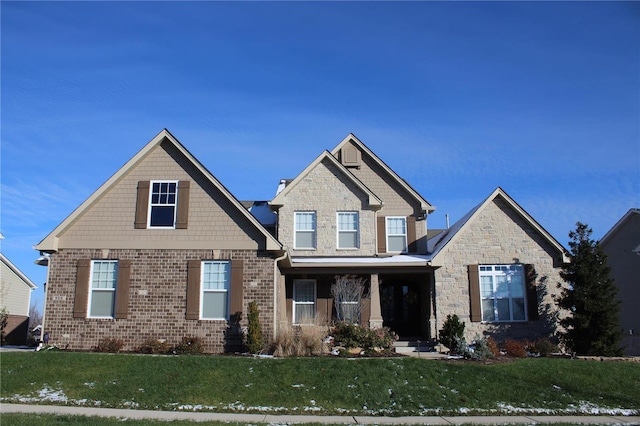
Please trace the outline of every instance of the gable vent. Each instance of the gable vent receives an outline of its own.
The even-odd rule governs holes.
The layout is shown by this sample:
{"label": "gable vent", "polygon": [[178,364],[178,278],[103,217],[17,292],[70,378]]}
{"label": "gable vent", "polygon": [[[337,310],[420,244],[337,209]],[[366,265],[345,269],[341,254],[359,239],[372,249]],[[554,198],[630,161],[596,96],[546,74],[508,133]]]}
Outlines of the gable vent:
{"label": "gable vent", "polygon": [[359,150],[355,146],[351,145],[347,145],[341,149],[341,160],[342,164],[346,167],[359,167],[361,160],[361,154]]}

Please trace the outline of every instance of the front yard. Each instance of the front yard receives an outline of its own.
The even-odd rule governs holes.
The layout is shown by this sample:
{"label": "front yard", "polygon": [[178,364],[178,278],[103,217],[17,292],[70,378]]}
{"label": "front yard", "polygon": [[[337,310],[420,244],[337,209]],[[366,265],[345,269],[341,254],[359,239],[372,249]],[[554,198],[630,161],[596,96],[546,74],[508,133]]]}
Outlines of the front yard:
{"label": "front yard", "polygon": [[292,414],[412,416],[418,415],[589,414],[640,415],[640,364],[629,362],[607,362],[563,359],[525,359],[489,364],[404,358],[351,359],[326,357],[302,358],[261,358],[226,356],[162,356],[60,352],[2,353],[1,366],[0,401],[7,403],[58,404],[143,409]]}

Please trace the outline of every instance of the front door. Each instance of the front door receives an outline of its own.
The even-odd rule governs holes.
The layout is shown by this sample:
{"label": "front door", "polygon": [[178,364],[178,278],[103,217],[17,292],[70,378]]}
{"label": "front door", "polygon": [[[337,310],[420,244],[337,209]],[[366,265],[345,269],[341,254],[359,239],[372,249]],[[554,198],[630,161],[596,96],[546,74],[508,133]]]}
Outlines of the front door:
{"label": "front door", "polygon": [[383,325],[389,328],[397,334],[400,338],[417,337],[421,336],[420,313],[420,288],[416,283],[399,281],[387,284],[384,281],[380,288],[381,294],[381,304],[383,320]]}

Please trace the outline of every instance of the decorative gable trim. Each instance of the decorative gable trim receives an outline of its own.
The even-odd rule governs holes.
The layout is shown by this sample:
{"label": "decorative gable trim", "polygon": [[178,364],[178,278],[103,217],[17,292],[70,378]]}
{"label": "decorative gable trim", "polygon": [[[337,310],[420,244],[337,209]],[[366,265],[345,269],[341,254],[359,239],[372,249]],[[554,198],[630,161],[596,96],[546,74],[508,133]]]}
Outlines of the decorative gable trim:
{"label": "decorative gable trim", "polygon": [[372,159],[394,180],[413,197],[416,201],[420,203],[421,210],[428,213],[435,211],[436,207],[433,206],[427,201],[414,189],[392,169],[387,165],[363,143],[352,133],[350,133],[330,152],[334,156],[341,155],[341,159],[345,154],[344,149],[349,146],[350,143],[354,143],[359,149],[360,153],[358,157],[358,162],[361,162],[361,153],[364,152]]}
{"label": "decorative gable trim", "polygon": [[324,160],[331,162],[334,166],[344,174],[344,176],[357,186],[362,191],[367,195],[369,206],[376,211],[382,207],[382,200],[372,192],[355,176],[329,152],[325,150],[325,151],[306,167],[296,178],[277,194],[275,198],[269,202],[269,206],[280,207],[284,205],[287,194],[301,181]]}
{"label": "decorative gable trim", "polygon": [[[58,250],[58,244],[59,236],[67,229],[88,209],[154,149],[164,142],[170,143],[207,179],[226,197],[239,213],[258,229],[265,238],[267,250],[282,250],[282,246],[236,198],[166,129],[163,129],[132,158],[102,185],[34,248],[34,249],[46,252],[54,252]],[[180,205],[178,213],[176,228],[187,227],[187,213],[183,211],[181,216]],[[136,209],[135,227],[141,226],[143,213]],[[147,218],[145,213],[144,218],[144,227],[146,227]],[[143,190],[139,186],[138,191],[138,197]],[[184,207],[188,206],[188,201],[182,203]],[[188,198],[189,192],[188,187],[185,193]],[[147,206],[148,204],[148,187],[147,189]]]}

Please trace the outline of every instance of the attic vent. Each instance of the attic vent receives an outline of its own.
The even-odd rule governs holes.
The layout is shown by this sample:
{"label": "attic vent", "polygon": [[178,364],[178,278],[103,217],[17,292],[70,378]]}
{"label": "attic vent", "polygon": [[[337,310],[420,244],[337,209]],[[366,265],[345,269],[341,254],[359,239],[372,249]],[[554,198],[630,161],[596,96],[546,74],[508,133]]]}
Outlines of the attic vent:
{"label": "attic vent", "polygon": [[348,146],[343,147],[341,151],[341,160],[342,164],[346,167],[360,167],[360,152],[355,146],[351,145],[346,145]]}

